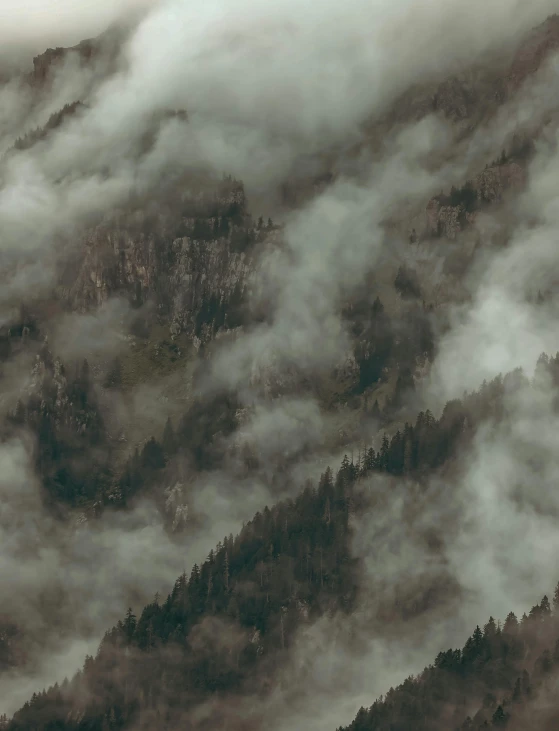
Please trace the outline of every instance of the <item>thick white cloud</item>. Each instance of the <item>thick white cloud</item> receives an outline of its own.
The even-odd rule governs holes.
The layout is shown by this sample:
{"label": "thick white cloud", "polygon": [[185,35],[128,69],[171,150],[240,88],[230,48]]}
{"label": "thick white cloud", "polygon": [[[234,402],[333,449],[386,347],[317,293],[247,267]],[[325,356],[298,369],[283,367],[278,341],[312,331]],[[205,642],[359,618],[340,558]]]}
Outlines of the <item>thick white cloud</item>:
{"label": "thick white cloud", "polygon": [[9,59],[14,56],[21,60],[27,55],[34,55],[42,52],[49,47],[74,45],[85,39],[99,34],[112,24],[155,5],[159,0],[69,0],[28,0],[24,3],[13,0],[3,0],[0,4],[0,61]]}

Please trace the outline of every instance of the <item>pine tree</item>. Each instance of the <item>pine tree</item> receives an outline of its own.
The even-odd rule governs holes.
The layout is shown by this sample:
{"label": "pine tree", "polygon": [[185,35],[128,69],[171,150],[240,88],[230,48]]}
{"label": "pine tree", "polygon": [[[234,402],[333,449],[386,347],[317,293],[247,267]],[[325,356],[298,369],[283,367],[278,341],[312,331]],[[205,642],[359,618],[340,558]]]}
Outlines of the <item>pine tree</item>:
{"label": "pine tree", "polygon": [[405,434],[404,441],[403,469],[404,474],[410,473],[413,468],[413,444],[411,435]]}
{"label": "pine tree", "polygon": [[488,639],[495,637],[496,633],[496,626],[494,618],[491,616],[488,621],[484,628],[484,637]]}
{"label": "pine tree", "polygon": [[323,518],[326,524],[326,525],[330,525],[331,519],[331,512],[330,501],[329,497],[327,497],[325,507],[324,514]]}
{"label": "pine tree", "polygon": [[542,613],[541,606],[539,605],[534,605],[530,611],[528,617],[529,621],[534,622],[539,621],[542,617]]}
{"label": "pine tree", "polygon": [[492,720],[492,725],[496,727],[504,727],[508,720],[508,714],[505,713],[502,706],[500,704],[493,715]]}
{"label": "pine tree", "polygon": [[509,634],[516,634],[518,627],[518,621],[515,614],[511,612],[507,615],[503,629],[504,633]]}
{"label": "pine tree", "polygon": [[389,466],[389,459],[390,443],[387,435],[384,433],[383,437],[379,457],[379,466],[382,471],[387,471]]}
{"label": "pine tree", "polygon": [[129,608],[126,614],[124,625],[123,624],[125,636],[128,642],[131,642],[135,632],[136,628],[136,617],[133,612],[131,608]]}
{"label": "pine tree", "polygon": [[546,674],[550,672],[553,666],[551,654],[547,648],[538,659],[536,664],[538,669],[540,673]]}
{"label": "pine tree", "polygon": [[521,683],[522,691],[523,695],[529,696],[531,693],[530,677],[528,672],[524,669],[523,671]]}
{"label": "pine tree", "polygon": [[371,446],[367,452],[365,463],[366,469],[367,472],[371,472],[375,469],[376,463],[376,457],[375,450]]}
{"label": "pine tree", "polygon": [[213,574],[209,573],[207,585],[207,595],[206,599],[207,603],[209,603],[211,599],[213,588],[213,582],[212,575]]}
{"label": "pine tree", "polygon": [[144,446],[141,457],[141,464],[144,469],[151,470],[155,470],[162,469],[165,465],[165,459],[162,447],[155,439],[154,437],[151,437]]}

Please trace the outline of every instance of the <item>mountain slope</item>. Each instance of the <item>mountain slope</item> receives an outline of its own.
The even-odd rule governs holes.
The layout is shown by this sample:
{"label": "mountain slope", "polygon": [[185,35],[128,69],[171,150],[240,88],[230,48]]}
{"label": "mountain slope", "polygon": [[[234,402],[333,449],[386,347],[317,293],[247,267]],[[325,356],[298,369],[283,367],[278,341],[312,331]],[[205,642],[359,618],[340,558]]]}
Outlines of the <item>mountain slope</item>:
{"label": "mountain slope", "polygon": [[[9,566],[40,566],[41,580],[22,571],[0,616],[0,675],[48,686],[68,645],[83,658],[83,640],[117,620],[115,606],[144,605],[137,617],[131,607],[72,679],[35,694],[2,728],[23,730],[285,729],[278,708],[296,695],[334,706],[341,696],[301,682],[302,672],[339,651],[348,661],[347,676],[367,644],[421,648],[397,670],[400,678],[463,631],[477,601],[503,589],[490,571],[472,579],[476,559],[541,589],[534,566],[554,545],[559,357],[540,356],[533,380],[514,367],[557,345],[555,234],[556,68],[559,16],[551,16],[513,48],[491,48],[486,56],[432,69],[403,92],[397,76],[381,101],[388,70],[378,66],[379,106],[328,133],[333,103],[313,139],[297,124],[311,116],[314,86],[292,110],[266,78],[263,107],[238,112],[248,80],[215,73],[220,48],[196,58],[212,83],[166,75],[149,79],[159,60],[117,34],[36,56],[32,73],[1,86],[2,99],[18,99],[7,135],[1,127],[0,194],[2,292],[0,308],[1,447],[0,480],[0,542]],[[524,621],[489,622],[458,650],[442,651],[427,669],[360,712],[348,729],[551,728],[557,720],[552,694],[557,662],[558,607],[544,599]],[[122,542],[125,570],[114,573],[75,550],[77,521],[91,529],[89,551],[112,530]],[[189,550],[208,559],[183,572],[164,601],[141,589],[151,555],[168,582]],[[223,37],[233,62],[255,41],[265,67],[267,30],[248,39]],[[73,588],[100,576],[94,600],[59,592],[67,570]],[[369,657],[375,678],[364,705],[389,684],[389,666]],[[501,513],[526,544],[529,558],[516,567],[518,537],[502,530]],[[335,722],[346,724],[358,708],[354,693]],[[34,502],[31,530],[16,485]],[[45,674],[36,674],[35,650],[51,664]],[[338,472],[323,469],[346,453]],[[229,535],[212,550],[218,527]],[[268,506],[240,528],[257,504]],[[247,187],[226,168],[247,173]],[[453,632],[438,630],[453,617]]]}
{"label": "mountain slope", "polygon": [[[519,371],[499,378],[459,402],[449,403],[438,421],[428,412],[419,415],[415,424],[384,440],[378,454],[371,448],[356,465],[345,457],[335,477],[329,468],[315,486],[308,485],[294,501],[283,502],[256,515],[235,538],[226,536],[201,566],[194,566],[189,577],[183,573],[164,602],[157,598],[136,617],[130,608],[125,618],[105,634],[95,658],[87,657],[82,671],[70,681],[35,696],[5,726],[9,729],[92,729],[140,727],[177,728],[177,724],[200,730],[231,722],[232,709],[244,698],[253,710],[243,729],[258,728],[267,721],[257,711],[274,690],[304,627],[316,624],[322,616],[348,617],[368,600],[365,592],[363,559],[355,556],[353,542],[368,517],[383,505],[383,482],[374,482],[379,475],[407,476],[418,481],[419,493],[410,488],[410,509],[427,486],[424,479],[438,468],[445,476],[454,461],[467,452],[473,429],[485,424],[494,429],[507,421],[507,402],[517,394],[538,389],[538,379],[551,377],[558,388],[559,356],[540,358],[537,380],[531,385]],[[544,648],[559,627],[546,599],[518,626],[511,614],[502,629],[491,619],[482,634],[479,627],[462,651],[440,652],[434,666],[358,715],[350,729],[418,728],[439,729],[451,722],[459,729],[469,714],[480,722],[497,714],[499,705],[507,712],[516,679],[537,667],[533,683],[540,683]],[[368,621],[371,632],[419,617],[443,601],[444,593],[460,597],[456,584],[448,578],[433,576],[417,586],[398,586],[393,596],[378,605]],[[424,538],[435,556],[440,539],[429,529]],[[382,593],[382,576],[371,591]],[[421,514],[410,513],[409,518],[417,523]]]}
{"label": "mountain slope", "polygon": [[461,731],[504,727],[515,730],[536,728],[547,731],[556,727],[559,720],[559,710],[553,701],[557,683],[559,667],[559,584],[552,605],[546,596],[519,620],[512,611],[502,623],[491,617],[481,630],[478,625],[462,649],[440,652],[435,661],[418,676],[408,678],[402,685],[391,689],[368,709],[361,709],[346,731],[392,731],[453,729]]}

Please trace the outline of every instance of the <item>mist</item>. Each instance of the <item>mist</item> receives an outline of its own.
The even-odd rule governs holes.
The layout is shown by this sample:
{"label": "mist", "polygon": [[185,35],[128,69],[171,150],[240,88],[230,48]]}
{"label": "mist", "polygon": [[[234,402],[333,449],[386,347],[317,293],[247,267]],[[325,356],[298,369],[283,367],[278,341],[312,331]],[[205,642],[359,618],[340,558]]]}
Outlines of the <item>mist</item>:
{"label": "mist", "polygon": [[[129,22],[133,28],[114,68],[85,69],[71,57],[55,70],[50,94],[41,99],[13,79],[1,88],[0,151],[8,153],[0,165],[0,246],[7,282],[1,296],[6,323],[16,300],[51,294],[65,258],[83,251],[88,229],[131,203],[149,199],[164,180],[202,171],[217,180],[227,172],[245,181],[249,199],[273,198],[298,165],[367,142],[366,124],[381,119],[400,95],[417,83],[437,82],[473,60],[503,61],[523,33],[555,8],[552,2],[481,4],[400,1],[395,5],[361,0],[304,7],[287,0],[271,7],[261,0],[128,2],[94,5],[36,1],[24,9],[5,3],[0,12],[0,64],[21,66],[46,47],[75,44],[115,23]],[[431,661],[438,650],[462,644],[475,625],[513,610],[520,612],[556,583],[557,503],[549,487],[557,483],[557,421],[545,382],[510,398],[505,425],[479,427],[469,451],[450,470],[429,479],[427,486],[378,480],[364,486],[378,501],[356,522],[353,555],[362,559],[360,609],[346,622],[329,616],[300,631],[288,667],[265,706],[277,731],[349,723],[358,708]],[[231,450],[246,442],[265,463],[286,467],[289,497],[296,494],[307,477],[340,458],[342,410],[327,414],[309,385],[352,359],[352,340],[339,311],[372,274],[379,289],[390,289],[400,261],[433,263],[429,287],[441,282],[446,252],[409,254],[406,229],[432,197],[490,161],[520,127],[554,110],[546,95],[555,83],[556,67],[549,66],[538,92],[512,101],[500,117],[460,143],[455,126],[433,115],[393,130],[374,153],[358,159],[358,175],[343,174],[298,209],[285,213],[283,230],[262,245],[251,282],[251,304],[265,302],[268,318],[212,345],[202,381],[204,395],[232,390],[247,410],[245,423],[224,445]],[[40,477],[34,473],[31,444],[25,435],[0,447],[2,615],[17,618],[29,658],[0,678],[1,711],[12,713],[38,688],[72,674],[131,603],[137,611],[158,592],[168,592],[174,580],[277,495],[259,475],[241,478],[234,458],[221,469],[199,475],[186,465],[188,510],[201,519],[182,535],[170,534],[152,498],[140,499],[123,512],[109,510],[95,523],[74,510],[57,522],[42,503]],[[507,201],[481,214],[472,227],[483,243],[472,255],[461,302],[443,302],[432,368],[417,385],[422,401],[438,410],[448,400],[518,366],[530,374],[541,351],[556,352],[559,336],[556,300],[535,306],[528,290],[552,288],[556,275],[557,141],[554,127],[548,128],[528,169],[528,184],[509,210]],[[114,298],[92,313],[64,314],[51,326],[53,348],[64,358],[108,359],[126,351],[132,313],[127,302]],[[118,425],[129,423],[132,447],[179,413],[191,395],[186,368],[168,379],[141,385],[125,398],[106,396],[102,406]],[[401,587],[419,595],[433,585],[449,590],[448,598],[412,620],[385,627],[376,615],[392,605]],[[10,151],[18,135],[46,122],[52,112],[80,98],[85,107],[27,150]],[[506,218],[507,247],[491,247],[487,232],[501,227]],[[172,119],[153,126],[157,113],[186,108],[189,121]],[[424,539],[430,532],[438,533],[437,552]],[[155,129],[153,145],[146,150],[140,141]],[[162,393],[176,397],[170,406],[160,400]],[[530,466],[535,453],[543,470]]]}
{"label": "mist", "polygon": [[154,7],[158,0],[117,0],[117,2],[91,2],[87,0],[78,5],[70,0],[30,0],[24,6],[14,0],[5,0],[0,9],[0,68],[13,65],[27,67],[31,66],[31,57],[42,52],[51,47],[63,47],[75,45],[81,41],[96,36],[105,31],[108,27],[134,17]]}
{"label": "mist", "polygon": [[[458,396],[465,390],[472,390],[482,382],[520,367],[529,373],[541,352],[556,353],[559,340],[559,332],[557,328],[557,299],[553,297],[540,306],[533,301],[536,293],[552,291],[557,279],[558,258],[555,245],[556,207],[555,182],[557,178],[559,159],[557,155],[557,130],[556,126],[542,139],[537,153],[528,170],[528,186],[516,200],[514,228],[510,233],[508,246],[504,250],[480,250],[467,283],[472,301],[453,309],[450,328],[440,342],[432,373],[432,389],[440,391],[444,400]],[[476,358],[467,357],[475,351]],[[504,228],[498,220],[495,226]]]}
{"label": "mist", "polygon": [[18,628],[18,648],[23,654],[18,665],[0,674],[0,713],[13,713],[35,689],[69,678],[82,666],[85,654],[94,655],[104,632],[121,619],[130,605],[137,613],[158,594],[164,599],[181,573],[204,561],[209,551],[225,536],[238,531],[247,515],[253,515],[269,497],[265,488],[253,481],[251,489],[235,490],[219,474],[198,478],[189,507],[197,520],[188,524],[185,532],[172,534],[165,526],[163,517],[152,499],[140,499],[126,511],[107,511],[101,521],[92,521],[76,510],[63,522],[53,516],[44,503],[44,497],[30,461],[30,445],[23,440],[3,444],[0,454],[2,468],[0,528],[2,593],[1,614],[3,621],[13,622]]}

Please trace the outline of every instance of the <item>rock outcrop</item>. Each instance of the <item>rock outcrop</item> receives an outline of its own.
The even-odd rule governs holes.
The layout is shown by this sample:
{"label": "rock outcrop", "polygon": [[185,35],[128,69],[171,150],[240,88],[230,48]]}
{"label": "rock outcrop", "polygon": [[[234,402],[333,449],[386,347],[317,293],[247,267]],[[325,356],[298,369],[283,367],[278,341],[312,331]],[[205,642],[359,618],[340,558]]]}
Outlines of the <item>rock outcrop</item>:
{"label": "rock outcrop", "polygon": [[471,181],[466,183],[461,189],[452,189],[449,195],[442,194],[431,199],[427,204],[424,237],[442,237],[454,240],[461,231],[475,222],[477,212],[485,205],[496,203],[502,200],[507,191],[518,190],[525,186],[527,176],[526,169],[516,162],[503,160],[486,168]]}
{"label": "rock outcrop", "polygon": [[50,48],[33,58],[33,69],[27,76],[27,81],[33,88],[42,89],[51,82],[57,70],[69,59],[74,59],[79,66],[87,66],[101,58],[108,69],[113,65],[120,51],[121,45],[125,35],[122,29],[112,28],[96,38],[84,40],[75,46]]}
{"label": "rock outcrop", "polygon": [[82,498],[90,498],[98,495],[109,454],[98,447],[105,445],[106,435],[102,417],[98,407],[86,360],[71,376],[59,358],[54,358],[46,341],[35,358],[28,382],[15,408],[10,414],[9,422],[16,430],[23,426],[36,436],[35,460],[43,478],[44,487],[52,497],[59,497],[66,501],[76,503]]}
{"label": "rock outcrop", "polygon": [[240,325],[242,304],[253,263],[255,244],[266,236],[267,230],[257,227],[248,213],[243,186],[235,180],[222,181],[210,192],[194,196],[188,195],[174,205],[163,204],[163,208],[152,215],[149,210],[115,216],[88,231],[78,260],[66,270],[62,278],[63,297],[73,309],[82,311],[97,306],[114,294],[126,294],[136,306],[150,300],[155,306],[157,314],[169,324],[173,336],[184,332],[203,341],[209,339],[220,328]]}

